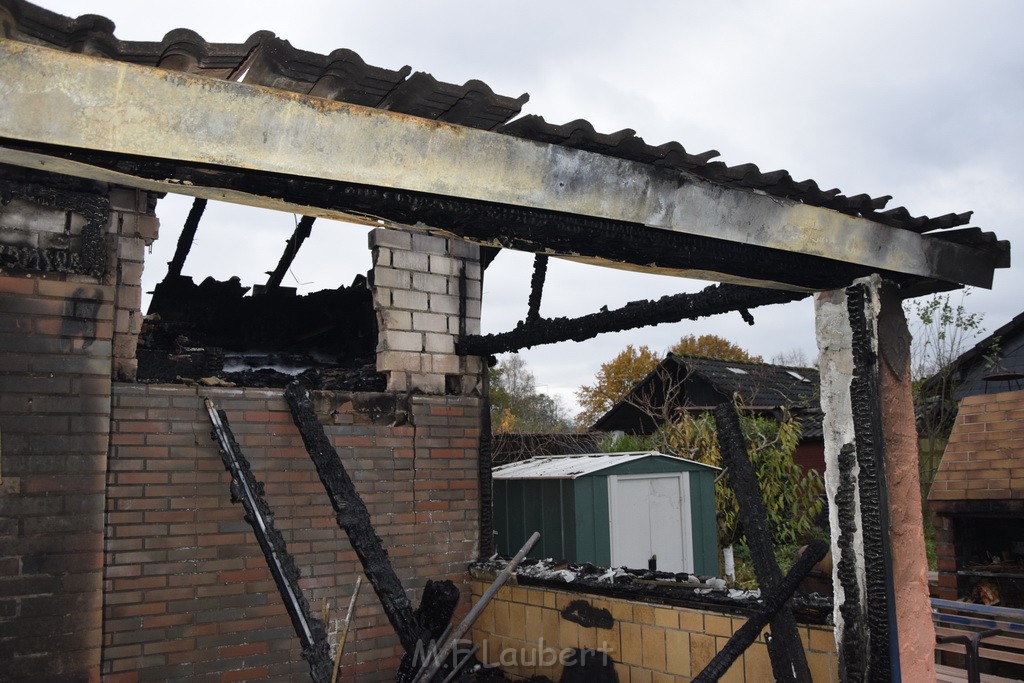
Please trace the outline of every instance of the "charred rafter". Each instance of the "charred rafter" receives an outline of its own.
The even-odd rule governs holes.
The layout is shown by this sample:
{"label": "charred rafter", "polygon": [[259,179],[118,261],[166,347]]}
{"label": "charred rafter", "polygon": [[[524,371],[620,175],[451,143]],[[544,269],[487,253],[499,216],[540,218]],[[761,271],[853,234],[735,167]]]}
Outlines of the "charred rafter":
{"label": "charred rafter", "polygon": [[544,254],[536,254],[534,261],[534,268],[531,280],[531,291],[528,303],[528,311],[526,319],[529,324],[540,320],[540,308],[548,262],[548,256]]}
{"label": "charred rafter", "polygon": [[296,226],[292,235],[287,242],[286,247],[274,271],[269,273],[269,277],[263,291],[271,291],[280,287],[284,277],[305,240],[310,236],[315,217],[311,216],[303,216]]}
{"label": "charred rafter", "polygon": [[427,642],[429,635],[414,615],[409,599],[389,560],[387,553],[373,528],[368,510],[318,419],[306,389],[296,381],[287,387],[284,395],[291,409],[293,418],[335,511],[338,525],[344,530],[363,567],[364,572],[381,602],[383,609],[406,652],[414,651],[418,642]]}
{"label": "charred rafter", "polygon": [[208,200],[201,198],[195,198],[177,242],[175,252],[169,264],[167,277],[168,281],[181,275],[183,265],[192,246],[199,224],[207,206]]}
{"label": "charred rafter", "polygon": [[495,334],[466,336],[457,343],[458,354],[483,356],[512,351],[533,346],[571,340],[582,341],[603,333],[620,331],[664,323],[675,322],[761,306],[791,302],[804,298],[809,294],[734,285],[723,284],[710,286],[696,293],[687,293],[665,296],[656,301],[633,302],[615,310],[603,311],[572,319],[565,318],[545,319],[522,323],[512,331]]}
{"label": "charred rafter", "polygon": [[736,660],[760,635],[763,629],[786,604],[801,583],[828,551],[828,543],[819,540],[811,543],[804,554],[793,566],[774,592],[763,595],[763,609],[747,621],[743,626],[739,628],[705,668],[693,679],[693,683],[709,683],[719,680]]}
{"label": "charred rafter", "polygon": [[310,613],[310,609],[299,582],[300,574],[292,556],[288,552],[285,540],[273,524],[273,515],[263,495],[264,487],[255,477],[230,428],[226,412],[215,408],[210,400],[206,398],[205,403],[213,425],[213,437],[218,443],[223,463],[232,476],[230,489],[233,502],[242,502],[246,519],[252,527],[296,632],[302,644],[303,657],[308,661],[312,680],[316,683],[327,683],[331,678],[332,665],[325,624]]}
{"label": "charred rafter", "polygon": [[[769,281],[820,292],[845,287],[857,278],[870,275],[873,270],[854,264],[796,252],[652,228],[640,224],[509,205],[305,177],[194,163],[186,164],[148,158],[5,140],[3,144],[10,148],[42,152],[80,163],[163,184],[170,180],[179,186],[226,190],[285,203],[380,220],[395,224],[425,227],[479,243],[558,256],[593,259],[671,271],[711,272],[752,281]],[[899,281],[909,278],[884,273]]]}
{"label": "charred rafter", "polygon": [[[773,595],[781,590],[783,577],[777,562],[756,472],[748,457],[746,440],[742,432],[738,413],[733,403],[721,403],[714,411],[720,448],[724,464],[729,473],[729,483],[735,492],[739,508],[739,515],[749,546],[756,576],[763,595]],[[796,681],[810,683],[811,679],[807,661],[792,610],[783,605],[771,619],[772,639],[767,643],[774,676],[777,681]]]}

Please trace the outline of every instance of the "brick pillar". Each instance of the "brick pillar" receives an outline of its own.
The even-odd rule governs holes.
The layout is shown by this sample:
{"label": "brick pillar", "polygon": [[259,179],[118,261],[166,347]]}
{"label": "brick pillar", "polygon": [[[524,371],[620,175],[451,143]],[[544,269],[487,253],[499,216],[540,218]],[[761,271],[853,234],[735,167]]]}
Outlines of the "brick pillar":
{"label": "brick pillar", "polygon": [[116,258],[134,253],[141,263],[141,248],[122,243],[118,236],[127,232],[129,242],[143,238],[132,231],[138,222],[155,229],[155,219],[135,220],[150,212],[115,208],[105,185],[0,168],[0,188],[8,202],[0,205],[0,679],[1,680],[98,680],[102,631],[103,546],[106,462],[110,424],[111,375],[114,368],[115,307],[138,307],[138,301],[120,287],[133,280],[137,290],[141,266],[121,268]]}
{"label": "brick pillar", "polygon": [[460,357],[455,354],[455,342],[461,332],[478,335],[480,326],[481,271],[478,247],[459,240],[396,229],[377,229],[368,236],[373,260],[372,289],[379,330],[377,370],[388,375],[388,391],[412,391],[427,394],[471,394],[480,392],[481,361],[474,357]]}

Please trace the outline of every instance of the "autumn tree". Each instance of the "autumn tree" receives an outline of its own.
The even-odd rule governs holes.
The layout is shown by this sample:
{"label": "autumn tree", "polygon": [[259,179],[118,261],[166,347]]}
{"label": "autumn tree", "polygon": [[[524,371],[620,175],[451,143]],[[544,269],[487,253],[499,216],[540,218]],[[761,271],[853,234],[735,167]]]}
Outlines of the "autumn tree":
{"label": "autumn tree", "polygon": [[516,353],[507,356],[489,370],[489,379],[492,428],[494,432],[523,433],[548,433],[570,431],[571,424],[567,411],[559,399],[537,391],[535,376],[528,368],[525,361]]}
{"label": "autumn tree", "polygon": [[[576,417],[577,425],[586,428],[609,410],[658,366],[664,356],[659,356],[646,345],[637,348],[630,344],[613,359],[601,365],[593,385],[582,385],[575,394],[582,410]],[[715,335],[686,335],[666,351],[677,355],[743,362],[762,362],[762,357],[752,355],[734,343]]]}
{"label": "autumn tree", "polygon": [[690,335],[681,337],[678,342],[667,350],[676,355],[742,362],[759,363],[763,361],[762,357],[753,355],[734,343],[716,335],[707,334],[698,336]]}
{"label": "autumn tree", "polygon": [[661,359],[646,344],[637,348],[629,345],[611,360],[601,365],[596,377],[596,383],[591,386],[583,385],[576,392],[576,397],[583,410],[577,415],[577,424],[586,428],[604,414],[657,366]]}

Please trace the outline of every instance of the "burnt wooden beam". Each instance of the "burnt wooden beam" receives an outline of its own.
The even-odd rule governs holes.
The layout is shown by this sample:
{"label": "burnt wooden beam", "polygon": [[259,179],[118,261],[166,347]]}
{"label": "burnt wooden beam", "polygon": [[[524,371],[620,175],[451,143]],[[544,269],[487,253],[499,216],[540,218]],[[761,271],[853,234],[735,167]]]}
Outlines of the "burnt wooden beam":
{"label": "burnt wooden beam", "polygon": [[540,345],[572,340],[582,341],[607,332],[614,332],[663,323],[675,322],[768,305],[792,302],[807,297],[807,293],[767,289],[737,285],[722,284],[710,286],[696,293],[687,293],[665,296],[655,302],[650,300],[630,303],[618,309],[598,312],[577,318],[542,319],[532,322],[522,323],[513,330],[495,334],[466,336],[457,341],[457,354],[484,356]]}
{"label": "burnt wooden beam", "polygon": [[544,254],[535,254],[533,274],[531,280],[531,290],[528,303],[528,312],[526,318],[527,323],[537,322],[540,318],[540,308],[548,263],[548,256]]}
{"label": "burnt wooden beam", "polygon": [[331,443],[317,417],[306,388],[296,381],[285,389],[284,395],[291,409],[292,416],[335,511],[338,525],[347,535],[363,567],[364,572],[381,602],[384,611],[406,652],[413,652],[420,641],[426,642],[427,634],[414,615],[409,599],[391,564],[380,538],[376,535],[367,509],[345,468],[339,455]]}
{"label": "burnt wooden beam", "polygon": [[762,591],[763,608],[736,631],[706,667],[693,679],[692,683],[712,683],[719,680],[727,672],[730,667],[757,638],[761,632],[785,606],[801,583],[828,551],[828,544],[823,541],[813,541],[808,547],[804,554],[793,566],[774,591],[767,595]]}
{"label": "burnt wooden beam", "polygon": [[168,271],[166,279],[170,280],[179,277],[188,254],[191,250],[198,227],[209,200],[202,198],[195,198],[178,239],[172,260],[168,264]]}
{"label": "burnt wooden beam", "polygon": [[309,606],[299,582],[300,574],[292,556],[288,552],[286,542],[274,525],[272,512],[263,496],[264,486],[253,474],[251,466],[234,437],[226,413],[215,408],[210,398],[204,400],[213,428],[213,438],[217,441],[223,463],[232,476],[230,488],[232,501],[241,503],[245,511],[245,519],[252,528],[302,646],[302,656],[309,662],[311,679],[316,683],[330,682],[333,668],[325,624],[310,613]]}
{"label": "burnt wooden beam", "polygon": [[311,216],[303,216],[296,226],[292,235],[289,239],[276,267],[270,274],[263,291],[267,292],[278,288],[281,284],[284,277],[305,240],[310,236],[315,217]]}
{"label": "burnt wooden beam", "polygon": [[852,333],[852,350],[854,370],[850,385],[858,476],[858,489],[864,553],[868,643],[868,680],[882,682],[900,674],[895,610],[891,608],[895,603],[889,530],[889,507],[886,480],[882,429],[880,380],[879,376],[875,314],[868,316],[868,308],[876,305],[867,284],[859,283],[846,289],[848,314]]}
{"label": "burnt wooden beam", "polygon": [[[776,594],[782,589],[783,575],[777,563],[766,511],[755,471],[747,453],[747,445],[736,408],[730,401],[717,406],[714,411],[717,433],[723,464],[728,472],[728,482],[735,492],[739,508],[739,516],[751,553],[751,558],[762,596]],[[768,648],[775,680],[808,683],[812,681],[806,657],[792,611],[784,602],[771,620],[772,636]]]}

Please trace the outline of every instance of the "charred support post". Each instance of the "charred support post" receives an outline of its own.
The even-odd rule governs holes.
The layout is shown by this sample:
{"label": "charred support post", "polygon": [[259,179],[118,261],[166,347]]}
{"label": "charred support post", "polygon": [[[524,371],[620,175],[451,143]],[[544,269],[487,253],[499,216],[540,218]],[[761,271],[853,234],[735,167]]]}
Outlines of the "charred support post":
{"label": "charred support post", "polygon": [[[767,515],[758,485],[756,473],[747,455],[747,446],[735,406],[727,402],[717,406],[714,412],[723,463],[729,473],[729,483],[736,493],[740,517],[747,539],[757,579],[763,595],[774,595],[781,589],[783,577],[775,558],[775,552],[767,522]],[[810,683],[811,676],[792,610],[783,605],[771,620],[772,639],[767,643],[775,681],[796,681]]]}
{"label": "charred support post", "polygon": [[306,389],[300,383],[294,382],[286,390],[284,395],[291,409],[293,418],[335,511],[338,524],[346,533],[362,565],[366,576],[380,600],[386,615],[396,632],[404,649],[408,652],[414,651],[418,642],[424,639],[425,632],[416,619],[405,591],[393,569],[380,539],[373,529],[368,511],[317,417]]}
{"label": "charred support post", "polygon": [[757,638],[761,631],[784,607],[800,584],[813,568],[826,554],[829,546],[823,541],[816,541],[809,545],[806,551],[781,581],[775,590],[764,596],[764,608],[736,631],[726,644],[700,673],[693,679],[693,683],[712,683],[719,680],[734,662]]}
{"label": "charred support post", "polygon": [[207,200],[203,198],[196,198],[188,215],[177,242],[175,252],[170,262],[166,279],[170,280],[180,276],[184,263],[191,248],[201,219],[207,205]]}
{"label": "charred support post", "polygon": [[232,474],[231,493],[233,502],[241,502],[245,510],[245,518],[252,527],[301,643],[303,656],[308,661],[312,680],[316,683],[326,683],[331,680],[333,666],[324,623],[310,614],[309,606],[299,583],[300,573],[288,551],[284,539],[274,526],[272,513],[263,496],[263,484],[256,479],[247,460],[231,432],[225,411],[216,409],[210,400],[206,399],[205,404],[213,426],[213,437],[218,443],[225,468]]}
{"label": "charred support post", "polygon": [[835,561],[835,628],[842,680],[930,680],[935,677],[932,653],[934,632],[929,608],[920,510],[920,495],[916,475],[916,437],[909,391],[909,337],[897,299],[887,302],[880,278],[874,276],[856,282],[852,288],[819,294],[816,303],[817,330],[822,372],[822,406],[825,411],[826,474]]}
{"label": "charred support post", "polygon": [[264,292],[272,291],[280,287],[284,277],[305,240],[310,236],[315,217],[311,216],[303,216],[297,225],[292,235],[287,242],[285,249],[274,271],[270,275],[264,288]]}
{"label": "charred support post", "polygon": [[687,293],[665,296],[656,301],[633,302],[613,311],[603,311],[576,318],[539,319],[521,324],[511,331],[492,335],[470,335],[458,341],[457,352],[461,355],[475,355],[484,356],[570,340],[582,341],[606,332],[614,332],[687,319],[694,319],[744,309],[799,300],[809,295],[804,293],[726,284],[709,286],[697,293]]}
{"label": "charred support post", "polygon": [[863,529],[868,637],[868,654],[870,662],[870,681],[900,681],[899,654],[895,612],[893,608],[892,561],[889,534],[888,495],[886,486],[877,347],[878,286],[870,287],[864,283],[858,283],[847,289],[847,305],[852,334],[854,370],[850,388],[857,458],[861,524]]}
{"label": "charred support post", "polygon": [[535,254],[534,267],[531,283],[531,291],[528,304],[528,311],[526,319],[529,324],[540,320],[540,307],[546,275],[548,260],[548,256],[543,254]]}

